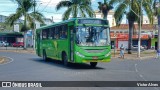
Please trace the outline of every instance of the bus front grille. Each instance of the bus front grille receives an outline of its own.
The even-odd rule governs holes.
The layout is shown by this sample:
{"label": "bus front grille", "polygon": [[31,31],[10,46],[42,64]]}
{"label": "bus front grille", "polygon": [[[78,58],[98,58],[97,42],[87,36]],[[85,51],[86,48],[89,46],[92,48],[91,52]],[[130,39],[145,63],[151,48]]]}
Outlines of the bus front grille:
{"label": "bus front grille", "polygon": [[106,51],[103,49],[99,50],[85,50],[86,52],[91,53],[100,53]]}

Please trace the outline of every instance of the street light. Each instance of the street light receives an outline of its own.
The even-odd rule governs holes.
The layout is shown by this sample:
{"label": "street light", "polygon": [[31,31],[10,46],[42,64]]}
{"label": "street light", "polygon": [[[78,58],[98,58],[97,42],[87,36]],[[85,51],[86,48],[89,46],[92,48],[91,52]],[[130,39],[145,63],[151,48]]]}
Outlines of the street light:
{"label": "street light", "polygon": [[[130,10],[136,15],[139,17],[140,21],[139,29],[138,36],[138,57],[140,57],[140,53],[141,41],[141,29],[142,27],[141,26],[142,22],[141,24],[142,17],[142,13],[141,15],[142,11],[142,4],[143,0],[141,0],[140,7],[140,14],[138,15],[138,14],[134,12],[135,11],[130,8],[132,7],[129,7],[129,11]],[[124,2],[123,4],[127,6]]]}

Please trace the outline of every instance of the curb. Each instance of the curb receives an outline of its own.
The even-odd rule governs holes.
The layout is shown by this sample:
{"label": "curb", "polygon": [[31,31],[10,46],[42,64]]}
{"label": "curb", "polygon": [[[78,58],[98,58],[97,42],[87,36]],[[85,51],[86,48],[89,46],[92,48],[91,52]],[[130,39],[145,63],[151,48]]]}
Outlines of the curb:
{"label": "curb", "polygon": [[[151,58],[155,58],[155,56],[146,56],[148,57],[143,57],[137,58],[139,57],[134,57],[128,58],[130,57],[126,57],[123,59],[132,60],[143,60]],[[111,57],[111,59],[122,59],[119,57]]]}

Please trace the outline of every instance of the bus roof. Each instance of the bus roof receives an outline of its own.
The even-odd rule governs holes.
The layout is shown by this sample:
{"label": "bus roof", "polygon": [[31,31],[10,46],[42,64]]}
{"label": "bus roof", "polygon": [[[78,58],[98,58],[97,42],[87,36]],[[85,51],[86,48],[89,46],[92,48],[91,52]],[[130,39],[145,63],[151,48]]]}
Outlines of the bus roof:
{"label": "bus roof", "polygon": [[71,18],[71,19],[59,22],[55,23],[49,25],[43,26],[37,29],[37,30],[46,28],[50,27],[54,25],[64,24],[70,22],[75,21],[79,19],[82,20],[82,19],[95,20],[104,20],[109,21],[105,19],[95,18]]}

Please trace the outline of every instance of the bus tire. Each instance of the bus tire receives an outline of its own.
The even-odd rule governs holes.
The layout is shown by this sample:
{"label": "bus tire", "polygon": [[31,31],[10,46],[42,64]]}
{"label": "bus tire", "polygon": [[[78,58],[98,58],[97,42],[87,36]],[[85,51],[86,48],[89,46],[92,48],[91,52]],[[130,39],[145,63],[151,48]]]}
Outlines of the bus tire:
{"label": "bus tire", "polygon": [[68,58],[66,54],[67,53],[62,53],[62,60],[64,65],[67,66],[68,66]]}
{"label": "bus tire", "polygon": [[96,68],[97,63],[98,62],[90,62],[90,66],[94,68],[95,66]]}
{"label": "bus tire", "polygon": [[47,54],[46,56],[46,52],[47,51],[43,50],[43,59],[44,61],[48,61]]}

